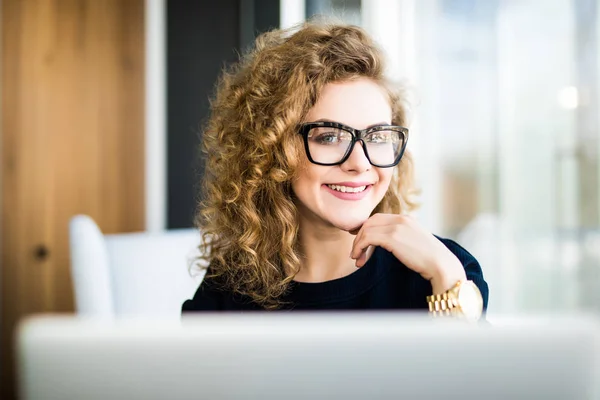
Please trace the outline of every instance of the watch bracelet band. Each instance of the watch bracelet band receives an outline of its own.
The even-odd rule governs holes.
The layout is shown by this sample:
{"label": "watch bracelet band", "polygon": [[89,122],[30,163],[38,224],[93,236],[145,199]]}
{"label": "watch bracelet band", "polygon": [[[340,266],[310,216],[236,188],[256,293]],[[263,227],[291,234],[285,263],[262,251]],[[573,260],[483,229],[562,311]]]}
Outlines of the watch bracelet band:
{"label": "watch bracelet band", "polygon": [[429,308],[429,312],[434,316],[448,316],[455,315],[458,307],[457,298],[448,298],[448,292],[443,292],[445,293],[427,296],[426,300],[427,300]]}

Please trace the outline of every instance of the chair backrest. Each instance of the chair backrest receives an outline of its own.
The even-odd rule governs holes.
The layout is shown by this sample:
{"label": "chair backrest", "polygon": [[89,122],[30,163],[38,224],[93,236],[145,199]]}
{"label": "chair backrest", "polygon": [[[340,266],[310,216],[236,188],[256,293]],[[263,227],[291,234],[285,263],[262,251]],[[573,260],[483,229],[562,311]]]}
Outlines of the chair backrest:
{"label": "chair backrest", "polygon": [[126,315],[172,317],[179,319],[182,301],[192,297],[202,278],[204,273],[193,273],[195,269],[189,267],[199,253],[197,248],[200,242],[200,233],[194,229],[171,230],[158,233],[135,233],[104,235],[93,220],[88,216],[80,215],[73,218],[70,223],[71,265],[77,312],[84,315],[109,317]]}

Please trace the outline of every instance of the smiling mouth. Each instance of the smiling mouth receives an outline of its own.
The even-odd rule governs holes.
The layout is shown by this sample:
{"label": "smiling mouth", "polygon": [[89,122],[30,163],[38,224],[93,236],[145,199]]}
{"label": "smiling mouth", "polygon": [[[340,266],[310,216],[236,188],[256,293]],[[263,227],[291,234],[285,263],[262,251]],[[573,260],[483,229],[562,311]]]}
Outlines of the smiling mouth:
{"label": "smiling mouth", "polygon": [[347,186],[335,185],[327,184],[326,186],[333,190],[344,193],[358,193],[362,192],[366,190],[367,186],[352,187]]}

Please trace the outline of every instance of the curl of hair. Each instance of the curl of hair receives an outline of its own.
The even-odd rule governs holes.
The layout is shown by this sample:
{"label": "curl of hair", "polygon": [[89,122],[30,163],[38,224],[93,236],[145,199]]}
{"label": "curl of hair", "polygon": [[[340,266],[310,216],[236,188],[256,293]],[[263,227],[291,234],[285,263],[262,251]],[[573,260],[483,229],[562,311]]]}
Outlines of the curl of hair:
{"label": "curl of hair", "polygon": [[[400,95],[385,78],[382,53],[364,30],[355,26],[317,22],[312,21],[290,30],[275,30],[258,36],[254,47],[234,67],[224,71],[217,84],[215,97],[211,103],[211,115],[203,132],[204,176],[202,201],[199,205],[196,223],[204,238],[200,249],[205,265],[209,265],[206,279],[237,295],[247,296],[267,310],[282,307],[281,299],[302,264],[298,246],[298,217],[290,186],[305,156],[301,136],[296,133],[300,123],[317,100],[324,86],[329,83],[366,77],[382,85],[389,94],[393,115],[392,124],[405,125],[405,109]],[[403,213],[415,208],[412,157],[407,151],[396,170],[388,191],[374,212]]]}

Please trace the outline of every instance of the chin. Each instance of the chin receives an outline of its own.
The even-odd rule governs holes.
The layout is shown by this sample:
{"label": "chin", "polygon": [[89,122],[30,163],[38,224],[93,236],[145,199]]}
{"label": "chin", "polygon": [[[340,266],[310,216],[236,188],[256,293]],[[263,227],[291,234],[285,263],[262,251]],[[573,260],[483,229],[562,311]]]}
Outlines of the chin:
{"label": "chin", "polygon": [[353,218],[341,218],[334,220],[329,220],[333,225],[339,229],[345,231],[351,231],[361,227],[362,225],[369,217],[367,214],[365,217]]}

